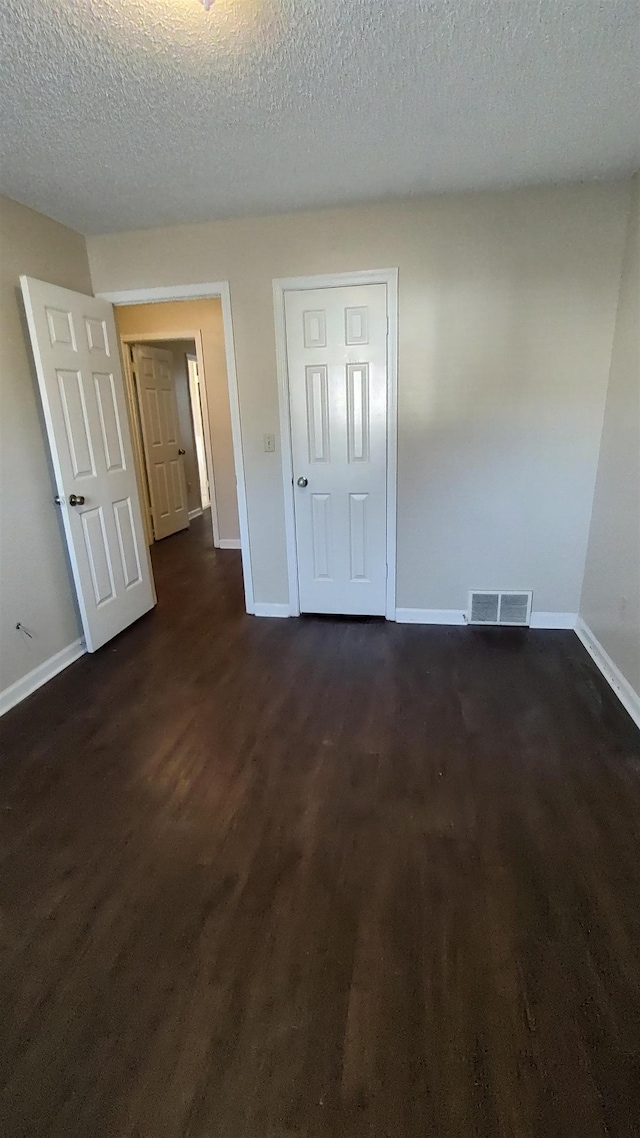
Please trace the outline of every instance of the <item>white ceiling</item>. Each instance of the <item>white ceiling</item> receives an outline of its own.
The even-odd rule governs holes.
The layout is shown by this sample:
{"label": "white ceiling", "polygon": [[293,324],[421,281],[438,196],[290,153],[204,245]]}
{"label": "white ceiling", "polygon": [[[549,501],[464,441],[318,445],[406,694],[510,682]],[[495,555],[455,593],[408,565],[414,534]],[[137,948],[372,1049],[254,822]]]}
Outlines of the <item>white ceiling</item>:
{"label": "white ceiling", "polygon": [[3,0],[0,29],[3,42],[0,190],[86,233],[340,204],[403,195],[585,179],[622,174],[640,166],[640,5],[637,0],[218,0],[209,13],[195,0]]}

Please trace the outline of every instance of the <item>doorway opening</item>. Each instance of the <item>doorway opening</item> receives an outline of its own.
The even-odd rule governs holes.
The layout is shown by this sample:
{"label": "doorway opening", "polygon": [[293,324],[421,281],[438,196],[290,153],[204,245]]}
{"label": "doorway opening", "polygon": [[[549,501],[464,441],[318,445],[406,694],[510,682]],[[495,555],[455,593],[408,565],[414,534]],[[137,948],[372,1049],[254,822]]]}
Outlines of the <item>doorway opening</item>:
{"label": "doorway opening", "polygon": [[125,335],[120,337],[141,501],[144,509],[148,543],[152,544],[188,527],[193,519],[210,510],[214,546],[220,547],[220,533],[216,500],[212,450],[206,389],[200,390],[199,376],[204,372],[195,339],[146,339]]}
{"label": "doorway opening", "polygon": [[195,300],[116,306],[115,315],[122,355],[140,495],[145,507],[145,524],[149,545],[183,529],[204,510],[209,510],[215,547],[240,548],[239,523],[222,311],[219,297]]}
{"label": "doorway opening", "polygon": [[[242,440],[229,283],[224,281],[210,283],[134,289],[103,293],[100,298],[112,304],[120,341],[156,343],[162,341],[187,338],[195,341],[203,409],[206,401],[208,413],[203,413],[203,423],[209,425],[210,454],[206,456],[214,546],[241,550],[245,608],[248,613],[255,613]],[[143,497],[145,490],[144,455],[134,436],[133,443],[135,463]],[[128,363],[127,349],[121,351],[130,409],[135,403],[133,382]],[[205,327],[215,311],[216,333]],[[151,543],[153,536],[147,513],[147,540]],[[202,434],[206,453],[206,433]]]}

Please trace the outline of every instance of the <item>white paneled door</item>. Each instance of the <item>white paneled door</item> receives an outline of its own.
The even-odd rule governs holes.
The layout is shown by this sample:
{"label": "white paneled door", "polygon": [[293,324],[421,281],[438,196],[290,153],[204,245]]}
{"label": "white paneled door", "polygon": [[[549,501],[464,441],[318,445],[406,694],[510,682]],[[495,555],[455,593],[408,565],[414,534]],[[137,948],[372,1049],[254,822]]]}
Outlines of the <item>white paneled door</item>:
{"label": "white paneled door", "polygon": [[156,602],[140,508],[112,306],[106,302],[23,276],[21,281],[55,477],[87,649],[96,650],[154,606]]}
{"label": "white paneled door", "polygon": [[189,526],[187,494],[183,455],[184,451],[181,445],[175,385],[172,372],[172,355],[168,351],[136,343],[133,347],[133,365],[142,430],[155,540],[164,538]]}
{"label": "white paneled door", "polygon": [[387,428],[387,292],[385,284],[357,285],[285,292],[285,323],[291,423],[296,535],[300,608],[302,612],[384,616],[386,604]]}

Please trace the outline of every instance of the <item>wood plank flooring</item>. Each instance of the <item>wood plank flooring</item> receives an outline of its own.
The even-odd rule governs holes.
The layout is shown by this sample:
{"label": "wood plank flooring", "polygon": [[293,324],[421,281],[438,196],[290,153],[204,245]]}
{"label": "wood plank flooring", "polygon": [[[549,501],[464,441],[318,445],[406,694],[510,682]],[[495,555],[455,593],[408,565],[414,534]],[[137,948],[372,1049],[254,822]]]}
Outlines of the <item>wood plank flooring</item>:
{"label": "wood plank flooring", "polygon": [[243,615],[239,553],[212,550],[206,519],[154,548],[159,608],[93,657],[85,657],[4,718],[0,726],[0,1134],[5,1138],[590,1138],[636,1138],[640,1133],[640,747],[637,733],[572,633],[509,633],[326,619],[260,620]]}

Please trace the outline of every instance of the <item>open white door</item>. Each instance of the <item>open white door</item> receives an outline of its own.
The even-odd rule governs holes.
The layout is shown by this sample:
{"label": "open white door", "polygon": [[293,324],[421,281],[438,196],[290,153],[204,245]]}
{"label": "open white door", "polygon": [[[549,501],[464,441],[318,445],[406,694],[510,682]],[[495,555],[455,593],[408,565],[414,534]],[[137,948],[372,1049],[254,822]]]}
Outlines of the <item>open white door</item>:
{"label": "open white door", "polygon": [[201,386],[197,360],[197,356],[187,355],[187,362],[190,398],[200,489],[201,509],[207,509],[211,505],[207,465],[207,459],[203,409],[202,405]]}
{"label": "open white door", "polygon": [[183,458],[184,452],[180,442],[179,422],[175,386],[172,370],[173,360],[169,351],[135,343],[132,347],[132,362],[141,422],[154,532],[157,541],[189,526],[186,481]]}
{"label": "open white door", "polygon": [[141,516],[113,312],[109,303],[24,276],[20,277],[60,505],[87,649],[93,652],[154,606],[156,599]]}

